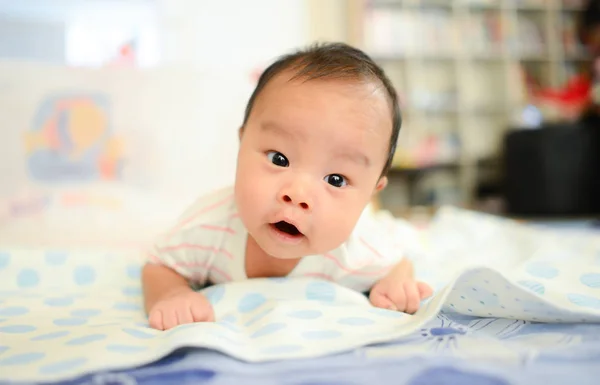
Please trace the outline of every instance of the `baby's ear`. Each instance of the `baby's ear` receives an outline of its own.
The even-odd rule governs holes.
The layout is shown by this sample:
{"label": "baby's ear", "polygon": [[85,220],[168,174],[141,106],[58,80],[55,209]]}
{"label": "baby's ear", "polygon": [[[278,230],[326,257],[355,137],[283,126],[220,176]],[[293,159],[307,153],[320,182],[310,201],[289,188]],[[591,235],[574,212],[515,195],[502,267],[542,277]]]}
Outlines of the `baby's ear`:
{"label": "baby's ear", "polygon": [[243,134],[244,128],[245,127],[241,126],[238,131],[238,139],[241,141]]}
{"label": "baby's ear", "polygon": [[379,192],[384,189],[387,185],[388,184],[388,180],[387,176],[382,176],[379,180],[376,187],[375,192],[375,193]]}

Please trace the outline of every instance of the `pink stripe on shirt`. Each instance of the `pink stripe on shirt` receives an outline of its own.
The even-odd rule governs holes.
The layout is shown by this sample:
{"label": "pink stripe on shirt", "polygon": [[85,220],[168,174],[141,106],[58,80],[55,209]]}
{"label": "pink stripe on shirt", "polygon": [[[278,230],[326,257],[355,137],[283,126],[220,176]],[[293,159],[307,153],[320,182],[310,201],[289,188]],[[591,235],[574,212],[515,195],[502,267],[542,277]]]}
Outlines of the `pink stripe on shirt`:
{"label": "pink stripe on shirt", "polygon": [[152,254],[148,254],[148,259],[149,259],[151,263],[158,264],[163,264],[161,260],[157,256]]}
{"label": "pink stripe on shirt", "polygon": [[364,246],[366,247],[379,258],[382,259],[383,257],[378,251],[369,244],[361,237],[359,239]]}
{"label": "pink stripe on shirt", "polygon": [[332,281],[334,280],[332,276],[327,274],[321,273],[307,273],[302,276],[309,277],[311,277],[318,278],[330,281]]}
{"label": "pink stripe on shirt", "polygon": [[201,225],[200,227],[204,229],[216,231],[225,232],[231,234],[235,234],[236,232],[232,228],[228,227],[219,226],[211,225]]}
{"label": "pink stripe on shirt", "polygon": [[[232,281],[232,277],[227,273],[221,269],[214,266],[210,266],[207,262],[180,262],[172,265],[169,267],[176,268],[182,268],[187,269],[200,268],[204,269],[208,272],[215,272],[220,275],[228,281]],[[169,266],[166,264],[156,256],[150,253],[148,256],[151,262],[157,264]],[[193,276],[198,272],[193,272],[192,275]]]}
{"label": "pink stripe on shirt", "polygon": [[226,203],[232,199],[233,195],[232,193],[225,198],[207,207],[201,209],[193,215],[188,218],[183,220],[176,225],[167,235],[171,235],[176,232],[180,229],[187,224],[191,222],[201,215],[214,209]]}
{"label": "pink stripe on shirt", "polygon": [[214,266],[210,266],[207,262],[180,262],[174,264],[174,267],[179,268],[184,268],[188,269],[199,268],[205,269],[209,272],[215,272],[220,275],[228,281],[232,280],[231,276],[224,271]]}

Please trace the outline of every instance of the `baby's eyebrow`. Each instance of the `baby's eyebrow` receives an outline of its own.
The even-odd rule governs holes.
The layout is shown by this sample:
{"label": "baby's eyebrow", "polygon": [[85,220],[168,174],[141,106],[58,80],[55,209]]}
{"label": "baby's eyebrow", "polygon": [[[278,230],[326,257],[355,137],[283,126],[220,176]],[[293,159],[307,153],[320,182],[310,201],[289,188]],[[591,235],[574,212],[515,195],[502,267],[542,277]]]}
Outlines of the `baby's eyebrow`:
{"label": "baby's eyebrow", "polygon": [[370,160],[366,155],[359,151],[355,150],[341,150],[335,155],[340,158],[345,159],[364,166],[368,168],[371,164]]}
{"label": "baby's eyebrow", "polygon": [[297,135],[297,133],[293,131],[288,130],[277,124],[273,122],[266,122],[261,125],[261,128],[262,132],[268,132],[283,136],[285,136],[295,138]]}

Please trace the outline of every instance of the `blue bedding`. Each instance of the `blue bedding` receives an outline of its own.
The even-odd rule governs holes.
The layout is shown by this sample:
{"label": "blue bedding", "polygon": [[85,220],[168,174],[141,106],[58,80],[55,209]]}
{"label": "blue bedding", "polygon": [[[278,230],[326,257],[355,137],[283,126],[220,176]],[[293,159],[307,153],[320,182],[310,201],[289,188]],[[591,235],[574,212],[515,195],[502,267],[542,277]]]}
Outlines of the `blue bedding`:
{"label": "blue bedding", "polygon": [[580,385],[597,384],[600,373],[600,324],[545,324],[514,320],[480,319],[445,313],[439,316],[427,326],[412,335],[390,343],[362,348],[343,354],[317,359],[251,364],[238,361],[221,354],[205,350],[180,350],[153,364],[132,370],[94,374],[68,382],[73,385],[96,384],[142,384],[147,385],[171,383],[184,384],[292,384],[296,385],[321,384],[367,384],[424,385],[450,384],[471,385],[514,385],[518,384],[547,385],[572,383]]}

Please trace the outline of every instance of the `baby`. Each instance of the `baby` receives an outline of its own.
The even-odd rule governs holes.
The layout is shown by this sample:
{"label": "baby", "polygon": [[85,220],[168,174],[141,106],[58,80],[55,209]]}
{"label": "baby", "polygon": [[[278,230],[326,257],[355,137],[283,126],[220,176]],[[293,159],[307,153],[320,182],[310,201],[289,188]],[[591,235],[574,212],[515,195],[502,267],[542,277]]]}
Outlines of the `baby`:
{"label": "baby", "polygon": [[417,311],[421,300],[431,295],[431,288],[427,284],[415,281],[411,262],[401,257],[399,245],[392,254],[383,246],[399,241],[361,224],[362,215],[373,195],[385,187],[401,124],[401,119],[396,92],[381,68],[361,51],[344,44],[319,45],[282,57],[265,70],[247,104],[243,124],[239,131],[240,145],[234,186],[199,198],[172,229],[159,239],[150,251],[142,273],[145,306],[151,328],[166,330],[182,324],[216,320],[209,300],[192,288],[191,283],[203,286],[260,277],[313,277],[332,281],[360,292],[370,292],[370,302],[377,307],[412,313]]}

